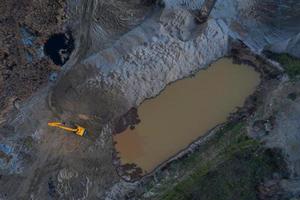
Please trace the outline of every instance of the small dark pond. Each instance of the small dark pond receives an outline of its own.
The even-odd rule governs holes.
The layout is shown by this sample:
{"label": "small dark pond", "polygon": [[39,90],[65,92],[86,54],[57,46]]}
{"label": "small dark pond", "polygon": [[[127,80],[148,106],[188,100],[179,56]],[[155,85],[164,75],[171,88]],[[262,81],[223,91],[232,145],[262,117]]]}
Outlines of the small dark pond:
{"label": "small dark pond", "polygon": [[51,35],[47,41],[44,46],[44,50],[45,54],[51,58],[55,65],[63,65],[68,60],[70,55],[74,48],[74,40],[71,33],[69,32],[67,33],[59,33]]}

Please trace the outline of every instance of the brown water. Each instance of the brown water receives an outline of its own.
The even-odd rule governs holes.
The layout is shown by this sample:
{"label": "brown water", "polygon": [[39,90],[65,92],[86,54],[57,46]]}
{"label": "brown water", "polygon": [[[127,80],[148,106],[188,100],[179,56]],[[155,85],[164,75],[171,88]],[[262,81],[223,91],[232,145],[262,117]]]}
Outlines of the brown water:
{"label": "brown water", "polygon": [[224,122],[230,113],[236,111],[236,107],[242,106],[247,96],[254,92],[255,88],[260,83],[259,74],[252,68],[245,65],[239,65],[233,64],[231,59],[224,58],[215,63],[206,70],[202,70],[196,74],[194,78],[187,78],[176,82],[168,86],[160,95],[153,99],[147,100],[138,108],[138,112],[141,122],[134,130],[128,129],[122,133],[113,137],[116,142],[116,149],[119,153],[122,164],[131,163],[135,163],[145,171],[151,171],[157,166],[183,149],[200,136],[201,136],[217,125]]}

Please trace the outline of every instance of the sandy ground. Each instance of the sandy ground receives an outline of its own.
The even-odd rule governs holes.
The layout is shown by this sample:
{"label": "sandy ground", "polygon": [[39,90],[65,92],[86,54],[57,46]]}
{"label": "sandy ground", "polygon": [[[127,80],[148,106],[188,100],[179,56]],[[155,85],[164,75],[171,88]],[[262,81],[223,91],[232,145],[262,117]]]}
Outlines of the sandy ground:
{"label": "sandy ground", "polygon": [[[172,8],[174,1],[166,1],[166,9],[153,5],[152,1],[122,0],[101,1],[97,0],[87,0],[67,1],[68,7],[64,7],[64,1],[21,1],[8,1],[2,0],[0,4],[1,15],[0,22],[5,28],[1,29],[0,72],[0,106],[1,110],[0,125],[0,199],[90,199],[121,199],[120,195],[132,184],[125,186],[116,173],[112,157],[113,151],[111,122],[127,111],[130,107],[135,106],[145,99],[157,95],[168,83],[189,75],[228,53],[228,28],[222,19],[210,19],[204,24],[196,24],[190,9],[179,6]],[[57,83],[46,85],[50,72],[57,70],[48,59],[38,53],[44,41],[50,34],[64,30],[68,26],[72,30],[75,40],[75,49],[70,59],[64,66]],[[88,129],[89,135],[83,138],[47,126],[47,122],[55,120],[79,123]],[[286,149],[287,154],[293,155],[290,161],[296,174],[299,167],[297,154],[292,149]],[[277,143],[276,134],[282,135],[283,126],[276,132],[274,128],[274,137],[269,145]],[[278,123],[289,118],[282,110]],[[298,106],[288,101],[292,112],[297,112]],[[297,132],[294,128],[291,132],[295,136]],[[200,0],[193,9],[198,8]],[[292,122],[294,126],[298,120]],[[66,16],[68,21],[64,22]]]}
{"label": "sandy ground", "polygon": [[[1,187],[0,194],[0,199],[43,199],[47,198],[54,199],[97,199],[104,199],[109,188],[120,179],[116,173],[112,162],[113,146],[110,126],[106,125],[108,120],[111,120],[116,112],[122,112],[122,100],[117,91],[112,90],[99,92],[97,97],[92,90],[86,90],[83,95],[73,94],[65,96],[66,87],[56,87],[53,93],[51,84],[47,85],[49,73],[53,70],[51,61],[44,57],[39,59],[34,53],[32,62],[24,61],[27,50],[40,48],[45,40],[51,33],[63,30],[60,13],[64,7],[64,2],[52,3],[45,1],[41,1],[34,7],[29,7],[34,3],[30,1],[23,2],[25,7],[17,7],[14,1],[4,1],[1,8],[4,12],[2,21],[7,27],[3,31],[1,37],[4,49],[2,54],[3,58],[1,68],[1,86],[1,108],[5,108],[1,113],[0,121],[1,125],[0,146],[1,171],[0,182]],[[86,27],[93,26],[92,20],[100,21],[103,25],[107,24],[106,31],[111,31],[109,37],[115,39],[139,23],[139,15],[141,19],[146,15],[152,4],[142,4],[138,1],[125,2],[121,1],[111,3],[91,1],[83,1],[76,4],[85,13],[76,13],[77,9],[71,9],[74,13],[68,13],[69,17],[77,22],[80,15],[78,27],[79,32],[74,31],[74,37],[78,38],[76,45],[80,46],[65,67],[66,68],[77,62],[79,58],[96,50],[89,50],[93,39]],[[88,129],[88,136],[83,138],[66,132],[48,127],[47,122],[56,120],[79,123]],[[65,81],[77,81],[95,73],[95,69],[87,71],[78,64],[70,77],[67,72]],[[23,27],[34,32],[34,36],[29,34],[25,44],[17,45],[22,39],[19,32]],[[14,9],[24,9],[24,13],[13,17],[10,12]],[[13,47],[18,47],[17,53],[23,48],[24,54],[13,54]],[[56,105],[56,100],[63,100],[65,107],[60,107]],[[10,70],[14,58],[21,61],[13,65],[16,69]],[[12,43],[5,43],[9,37],[13,37]],[[47,16],[56,17],[47,22]],[[91,96],[98,100],[97,104],[93,99],[91,102]],[[96,45],[97,50],[105,47]],[[15,99],[19,100],[14,108]],[[44,18],[36,17],[42,15],[46,16]],[[37,84],[31,79],[37,79]],[[24,17],[28,13],[33,15]],[[112,44],[112,40],[109,40],[108,44]],[[44,35],[39,38],[35,35]],[[63,81],[61,84],[69,85]],[[31,47],[26,47],[28,42]],[[72,19],[68,23],[73,24]],[[22,74],[21,80],[18,74]],[[107,18],[108,14],[112,18]],[[24,18],[24,23],[20,18]],[[35,92],[34,96],[29,96]],[[76,112],[72,112],[75,108]]]}

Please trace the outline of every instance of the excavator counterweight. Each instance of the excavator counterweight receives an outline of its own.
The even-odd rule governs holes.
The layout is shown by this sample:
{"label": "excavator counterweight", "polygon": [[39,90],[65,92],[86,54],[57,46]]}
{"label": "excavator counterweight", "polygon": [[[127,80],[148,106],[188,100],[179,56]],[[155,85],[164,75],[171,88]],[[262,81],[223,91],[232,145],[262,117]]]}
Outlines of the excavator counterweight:
{"label": "excavator counterweight", "polygon": [[50,122],[49,121],[48,126],[60,128],[67,131],[72,132],[80,136],[84,136],[85,132],[86,132],[85,128],[82,127],[78,125],[76,125],[76,128],[71,128],[66,126],[62,123],[58,122]]}

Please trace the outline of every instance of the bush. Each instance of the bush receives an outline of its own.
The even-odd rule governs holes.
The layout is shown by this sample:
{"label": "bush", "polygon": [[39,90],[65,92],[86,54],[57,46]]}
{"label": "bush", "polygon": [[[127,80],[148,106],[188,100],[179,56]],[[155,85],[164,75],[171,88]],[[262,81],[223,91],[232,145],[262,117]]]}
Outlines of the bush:
{"label": "bush", "polygon": [[289,99],[293,101],[295,101],[296,100],[298,95],[296,93],[292,92],[293,93],[289,93],[287,97]]}
{"label": "bush", "polygon": [[270,53],[270,51],[267,55],[269,58],[274,60],[278,62],[283,66],[285,71],[289,76],[292,79],[296,79],[300,74],[300,59],[299,59],[288,54],[284,54]]}

